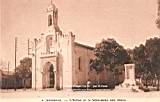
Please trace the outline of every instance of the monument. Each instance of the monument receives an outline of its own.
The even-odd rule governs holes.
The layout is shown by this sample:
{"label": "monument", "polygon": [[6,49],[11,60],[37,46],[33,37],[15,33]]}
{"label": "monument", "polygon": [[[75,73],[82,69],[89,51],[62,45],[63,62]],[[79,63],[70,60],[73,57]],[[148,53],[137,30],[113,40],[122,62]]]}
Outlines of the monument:
{"label": "monument", "polygon": [[135,77],[135,64],[127,64],[123,65],[125,66],[125,77],[124,81],[122,85],[123,87],[127,87],[136,86]]}

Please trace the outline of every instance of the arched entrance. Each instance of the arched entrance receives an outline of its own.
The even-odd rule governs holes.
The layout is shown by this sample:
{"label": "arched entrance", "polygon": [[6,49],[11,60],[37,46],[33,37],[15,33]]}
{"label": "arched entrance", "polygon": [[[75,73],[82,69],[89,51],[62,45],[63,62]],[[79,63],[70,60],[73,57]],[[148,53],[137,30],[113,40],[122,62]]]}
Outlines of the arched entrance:
{"label": "arched entrance", "polygon": [[52,64],[49,62],[48,62],[44,65],[43,72],[42,80],[43,82],[43,88],[54,88],[55,86],[55,75],[54,68],[53,64]]}

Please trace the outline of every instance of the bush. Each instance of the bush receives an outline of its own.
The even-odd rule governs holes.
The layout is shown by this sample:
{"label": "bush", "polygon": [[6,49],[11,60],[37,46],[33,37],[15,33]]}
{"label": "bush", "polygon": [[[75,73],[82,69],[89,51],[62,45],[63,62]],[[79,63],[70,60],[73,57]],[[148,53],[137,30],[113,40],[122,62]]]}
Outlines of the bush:
{"label": "bush", "polygon": [[108,85],[107,83],[109,89],[114,89],[115,87],[115,81],[113,80],[108,81]]}
{"label": "bush", "polygon": [[144,93],[145,92],[149,92],[150,91],[149,88],[143,88]]}

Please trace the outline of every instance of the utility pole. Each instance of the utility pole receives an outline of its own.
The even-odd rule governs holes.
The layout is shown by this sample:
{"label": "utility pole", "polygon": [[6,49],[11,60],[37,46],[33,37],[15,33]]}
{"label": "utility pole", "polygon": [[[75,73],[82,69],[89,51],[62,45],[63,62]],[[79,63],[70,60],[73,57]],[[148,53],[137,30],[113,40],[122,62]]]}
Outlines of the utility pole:
{"label": "utility pole", "polygon": [[30,45],[29,47],[30,42],[29,44],[30,39],[28,39],[28,58],[29,56],[30,52],[29,54],[30,49]]}
{"label": "utility pole", "polygon": [[[8,78],[7,84],[7,91],[9,87],[9,80]],[[9,78],[9,60],[8,62],[8,76]]]}
{"label": "utility pole", "polygon": [[36,64],[37,58],[36,60],[37,52],[37,39],[35,37],[34,41],[35,45],[35,91],[36,89],[36,85],[37,81],[36,74],[36,66],[37,62]]}
{"label": "utility pole", "polygon": [[16,73],[16,63],[17,51],[17,37],[15,37],[15,80],[14,87],[16,92],[17,85],[15,84],[17,84],[16,80],[17,82]]}

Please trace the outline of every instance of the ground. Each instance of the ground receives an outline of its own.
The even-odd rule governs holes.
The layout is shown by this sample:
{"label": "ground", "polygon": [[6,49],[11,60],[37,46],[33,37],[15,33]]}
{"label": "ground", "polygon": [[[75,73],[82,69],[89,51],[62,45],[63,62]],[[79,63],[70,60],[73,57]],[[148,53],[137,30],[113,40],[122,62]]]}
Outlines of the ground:
{"label": "ground", "polygon": [[[85,98],[87,99],[87,102],[100,102],[95,99],[105,99],[105,101],[103,100],[105,102],[131,102],[139,101],[142,102],[142,101],[149,102],[160,102],[160,91],[146,92],[141,91],[139,92],[133,92],[130,90],[121,89],[107,90],[103,90],[81,91],[77,91],[67,90],[57,91],[50,89],[52,90],[36,90],[38,91],[32,90],[23,90],[21,89],[16,91],[12,90],[1,90],[0,95],[0,102],[7,102],[9,101],[14,102],[12,101],[21,102],[44,102],[59,102],[58,98],[59,100],[60,98],[64,99],[60,101],[64,101],[80,102],[79,98],[80,99]],[[139,100],[137,101],[137,98]],[[83,102],[82,99],[81,102]],[[88,100],[90,99],[91,101]],[[55,100],[56,99],[58,100]],[[101,102],[102,100],[100,101]]]}

